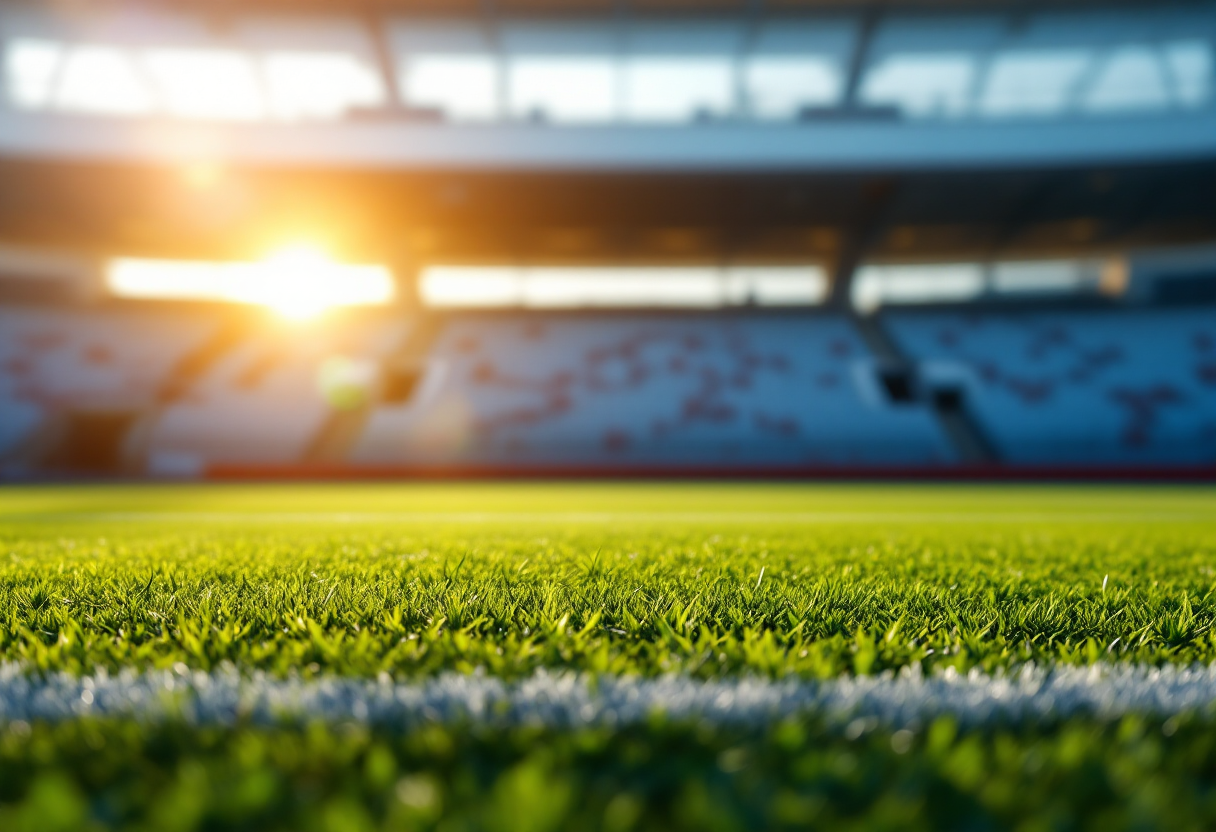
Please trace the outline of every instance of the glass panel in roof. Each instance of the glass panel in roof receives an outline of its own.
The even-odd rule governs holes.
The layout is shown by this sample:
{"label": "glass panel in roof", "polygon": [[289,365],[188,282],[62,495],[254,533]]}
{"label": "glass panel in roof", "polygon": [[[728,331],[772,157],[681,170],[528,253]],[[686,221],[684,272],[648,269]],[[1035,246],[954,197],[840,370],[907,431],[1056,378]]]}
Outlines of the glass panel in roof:
{"label": "glass panel in roof", "polygon": [[969,109],[976,71],[976,57],[965,53],[895,55],[874,66],[865,77],[859,93],[862,103],[873,106],[896,106],[907,116],[915,118],[938,117],[958,117],[966,114]]}
{"label": "glass panel in roof", "polygon": [[557,122],[604,122],[618,117],[619,91],[619,65],[615,54],[619,45],[611,26],[575,25],[557,22],[533,22],[505,25],[497,42],[507,60],[507,110],[512,118]]}
{"label": "glass panel in roof", "polygon": [[493,120],[499,116],[499,67],[484,28],[474,24],[455,22],[399,22],[389,28],[389,37],[398,60],[399,85],[406,104],[413,107],[439,110],[452,120]]}
{"label": "glass panel in roof", "polygon": [[832,61],[820,57],[774,56],[757,56],[748,61],[745,70],[745,85],[749,114],[760,119],[786,120],[795,118],[807,108],[832,106],[839,102],[843,84],[840,71]]}
{"label": "glass panel in roof", "polygon": [[631,121],[654,122],[681,122],[707,117],[723,117],[732,111],[735,97],[734,64],[729,58],[645,57],[631,59],[626,62],[624,76],[624,102],[626,118]]}
{"label": "glass panel in roof", "polygon": [[539,56],[514,58],[510,63],[508,86],[508,105],[510,114],[516,118],[561,122],[600,122],[612,120],[615,116],[617,93],[617,76],[615,64],[607,57],[563,57]]}
{"label": "glass panel in roof", "polygon": [[1175,102],[1180,106],[1191,107],[1202,106],[1210,102],[1213,70],[1213,47],[1211,43],[1195,40],[1172,42],[1164,47],[1164,62],[1172,82]]}
{"label": "glass panel in roof", "polygon": [[[468,121],[537,118],[558,123],[683,123],[701,118],[747,117],[760,121],[795,121],[803,111],[839,105],[858,27],[857,16],[789,14],[758,21],[713,20],[687,23],[616,20],[490,22],[460,18],[396,20],[388,28],[404,103]],[[162,114],[198,119],[337,119],[352,110],[383,106],[388,96],[371,32],[362,18],[319,15],[237,16],[216,28],[202,15],[131,5],[84,16],[12,7],[0,11],[4,82],[9,101],[17,107],[118,116]],[[1013,118],[1153,112],[1211,105],[1216,22],[1207,3],[1188,8],[1096,10],[1026,14],[887,13],[879,22],[868,49],[858,100],[865,105],[896,108],[914,118]]]}
{"label": "glass panel in roof", "polygon": [[1170,106],[1170,95],[1160,55],[1156,49],[1133,46],[1118,49],[1101,59],[1093,83],[1085,94],[1081,105],[1084,110],[1092,112],[1114,112],[1160,110]]}
{"label": "glass panel in roof", "polygon": [[222,49],[148,49],[142,63],[151,80],[162,109],[169,114],[186,118],[234,120],[251,120],[264,118],[266,113],[255,66],[248,55],[234,50]]}
{"label": "glass panel in roof", "polygon": [[381,106],[387,102],[387,87],[381,76],[376,52],[369,29],[356,19],[332,16],[279,15],[244,19],[234,29],[232,41],[256,56],[261,56],[261,66],[270,115],[283,120],[339,118],[351,109]]}
{"label": "glass panel in roof", "polygon": [[438,109],[454,120],[492,120],[499,115],[498,92],[498,66],[490,56],[471,54],[427,54],[411,58],[404,80],[403,92],[408,104],[415,107]]}
{"label": "glass panel in roof", "polygon": [[1006,23],[1001,15],[920,15],[896,14],[883,19],[874,31],[866,56],[867,62],[858,91],[860,103],[873,107],[896,107],[909,118],[957,118],[970,113],[976,83],[985,57],[1005,37]]}
{"label": "glass panel in roof", "polygon": [[353,55],[339,52],[275,52],[266,56],[263,62],[263,71],[270,112],[276,118],[287,120],[316,118],[323,119],[340,117],[353,108],[378,106],[384,103],[386,95],[380,76]]}
{"label": "glass panel in roof", "polygon": [[856,21],[850,18],[818,18],[811,20],[780,20],[757,27],[743,57],[743,80],[748,115],[763,120],[788,120],[797,118],[804,110],[839,105],[843,89],[844,75],[856,38]]}
{"label": "glass panel in roof", "polygon": [[9,98],[16,106],[24,108],[40,108],[50,103],[63,58],[64,48],[58,42],[35,39],[20,38],[8,42],[5,51],[5,72]]}
{"label": "glass panel in roof", "polygon": [[642,122],[682,122],[704,117],[722,117],[732,112],[736,95],[735,60],[741,36],[740,27],[722,23],[684,24],[638,24],[629,28],[624,39],[623,82],[623,115],[626,120]]}
{"label": "glass panel in roof", "polygon": [[76,112],[116,115],[138,115],[150,113],[154,107],[152,97],[140,77],[138,69],[124,50],[106,46],[80,45],[68,51],[63,62],[54,96],[55,107]]}
{"label": "glass panel in roof", "polygon": [[978,110],[983,115],[991,117],[1040,117],[1058,115],[1069,109],[1093,57],[1091,49],[1014,51],[1001,54],[993,59],[978,104]]}

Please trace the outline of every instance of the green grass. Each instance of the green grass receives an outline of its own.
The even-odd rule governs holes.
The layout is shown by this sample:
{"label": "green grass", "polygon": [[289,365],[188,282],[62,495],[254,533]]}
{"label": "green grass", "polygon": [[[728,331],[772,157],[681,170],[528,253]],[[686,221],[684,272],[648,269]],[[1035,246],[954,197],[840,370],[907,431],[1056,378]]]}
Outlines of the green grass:
{"label": "green grass", "polygon": [[0,827],[9,832],[66,832],[77,829],[186,830],[277,830],[335,832],[426,829],[519,832],[662,830],[741,832],[760,829],[915,830],[1206,830],[1216,822],[1216,730],[1209,722],[1169,724],[1140,719],[962,731],[944,717],[909,738],[876,729],[852,740],[812,720],[787,721],[757,732],[656,724],[613,732],[584,730],[568,733],[529,729],[490,732],[433,728],[408,734],[377,734],[358,726],[287,728],[207,728],[86,721],[0,730]]}
{"label": "green grass", "polygon": [[[231,664],[282,673],[423,676],[450,669],[519,677],[545,666],[644,676],[679,670],[707,678],[742,674],[820,678],[911,665],[995,668],[1023,662],[1216,661],[1216,490],[1209,488],[547,484],[0,488],[0,660],[23,662],[30,671]],[[454,727],[398,732],[348,725],[194,727],[118,720],[0,725],[0,829],[534,830],[969,829],[1208,829],[1216,827],[1216,721],[1192,715],[1178,719],[1091,719],[959,729],[946,717],[901,737],[880,729],[852,739],[812,717],[753,730],[657,723],[614,732]]]}
{"label": "green grass", "polygon": [[826,677],[906,666],[993,668],[1026,661],[1208,662],[1216,658],[1216,497],[1211,490],[772,486],[513,486],[30,489],[5,491],[0,522],[0,657],[47,670],[187,665],[208,670],[221,662],[281,672],[424,675],[447,669],[518,676],[541,666],[644,675],[680,670],[705,677],[742,673]]}

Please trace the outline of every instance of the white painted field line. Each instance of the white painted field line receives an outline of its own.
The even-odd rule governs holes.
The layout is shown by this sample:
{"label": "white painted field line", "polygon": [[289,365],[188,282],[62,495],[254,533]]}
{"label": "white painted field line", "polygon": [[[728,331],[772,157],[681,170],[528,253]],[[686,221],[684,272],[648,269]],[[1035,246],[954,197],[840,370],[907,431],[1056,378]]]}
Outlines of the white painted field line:
{"label": "white painted field line", "polygon": [[1029,720],[1090,714],[1108,718],[1133,713],[1167,716],[1183,712],[1210,711],[1216,701],[1216,665],[1156,668],[1114,664],[1046,670],[1029,665],[1004,675],[942,673],[925,676],[914,670],[874,677],[838,679],[819,683],[748,678],[704,682],[679,675],[659,678],[599,677],[544,671],[512,684],[488,676],[447,674],[418,682],[398,683],[384,677],[369,680],[334,677],[313,680],[277,679],[260,673],[242,674],[231,668],[210,673],[185,669],[79,677],[61,673],[39,676],[17,663],[0,665],[0,722],[67,719],[88,715],[156,719],[178,716],[194,723],[229,724],[244,718],[261,724],[287,718],[364,722],[405,728],[431,723],[470,723],[482,725],[613,726],[641,723],[661,711],[673,720],[692,720],[724,725],[761,725],[797,714],[819,714],[831,719],[874,718],[876,724],[907,727],[946,713],[969,725],[999,720]]}

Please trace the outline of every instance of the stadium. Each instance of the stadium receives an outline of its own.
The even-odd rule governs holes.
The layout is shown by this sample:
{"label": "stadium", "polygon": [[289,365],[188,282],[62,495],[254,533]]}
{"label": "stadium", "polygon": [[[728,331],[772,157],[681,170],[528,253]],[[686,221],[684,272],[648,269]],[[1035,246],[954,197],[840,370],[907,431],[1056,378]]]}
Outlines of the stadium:
{"label": "stadium", "polygon": [[1,1],[0,19],[0,828],[5,829],[982,829],[1208,829],[1216,821],[1216,91],[1216,3],[1071,0],[101,0],[97,3]]}

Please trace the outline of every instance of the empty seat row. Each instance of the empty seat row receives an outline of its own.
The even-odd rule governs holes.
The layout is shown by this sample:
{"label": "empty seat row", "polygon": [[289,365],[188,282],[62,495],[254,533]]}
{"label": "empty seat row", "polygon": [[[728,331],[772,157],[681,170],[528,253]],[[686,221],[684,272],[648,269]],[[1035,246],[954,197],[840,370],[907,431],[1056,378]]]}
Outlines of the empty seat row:
{"label": "empty seat row", "polygon": [[960,388],[970,411],[1004,462],[1040,465],[1208,465],[1216,463],[1216,311],[1197,309],[1115,309],[1078,311],[989,313],[949,311],[909,311],[885,314],[883,322],[906,354],[916,361],[927,384]]}
{"label": "empty seat row", "polygon": [[109,310],[103,313],[39,307],[0,308],[0,422],[0,456],[13,451],[52,413],[73,410],[137,410],[149,406],[179,360],[206,340],[214,330],[216,322],[196,315],[169,315],[127,310]]}
{"label": "empty seat row", "polygon": [[301,462],[330,414],[344,405],[342,391],[327,383],[327,375],[341,374],[345,366],[372,367],[390,354],[409,330],[408,320],[377,319],[301,332],[252,331],[194,382],[187,393],[164,408],[156,418],[148,438],[147,457],[152,470],[167,473],[198,471],[213,463],[286,464]]}
{"label": "empty seat row", "polygon": [[937,464],[954,458],[931,413],[919,406],[892,406],[875,382],[872,356],[845,316],[812,314],[793,316],[716,316],[680,317],[568,316],[473,318],[451,322],[431,351],[428,371],[411,401],[375,409],[352,455],[357,462],[462,462],[499,464],[726,465],[793,466]]}

